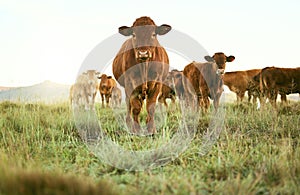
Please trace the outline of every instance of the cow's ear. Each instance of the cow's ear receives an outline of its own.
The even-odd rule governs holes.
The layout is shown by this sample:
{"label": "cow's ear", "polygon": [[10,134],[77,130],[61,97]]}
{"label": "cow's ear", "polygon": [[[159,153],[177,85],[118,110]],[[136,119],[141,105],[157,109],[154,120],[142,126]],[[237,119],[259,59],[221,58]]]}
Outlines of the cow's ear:
{"label": "cow's ear", "polygon": [[156,34],[161,35],[163,35],[167,33],[171,30],[171,26],[166,24],[162,24],[164,25],[158,26],[156,28]]}
{"label": "cow's ear", "polygon": [[113,77],[111,76],[106,77],[109,79],[110,79]]}
{"label": "cow's ear", "polygon": [[119,27],[119,33],[125,36],[129,36],[132,35],[132,31],[133,32],[131,27],[124,26],[120,26],[122,27]]}
{"label": "cow's ear", "polygon": [[214,58],[210,56],[204,56],[204,59],[209,62],[214,62]]}
{"label": "cow's ear", "polygon": [[229,62],[231,62],[235,60],[235,57],[233,56],[228,56],[230,57],[226,57],[226,61]]}
{"label": "cow's ear", "polygon": [[99,76],[96,78],[101,79],[102,76]]}

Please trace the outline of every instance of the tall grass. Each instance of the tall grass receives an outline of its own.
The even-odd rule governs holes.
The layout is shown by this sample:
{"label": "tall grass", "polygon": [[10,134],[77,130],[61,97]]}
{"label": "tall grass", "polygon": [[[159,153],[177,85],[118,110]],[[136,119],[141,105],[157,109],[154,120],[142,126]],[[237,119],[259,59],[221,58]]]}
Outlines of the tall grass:
{"label": "tall grass", "polygon": [[[260,112],[250,105],[226,104],[224,126],[219,138],[208,153],[204,156],[199,154],[203,132],[208,126],[213,115],[212,111],[208,116],[200,118],[196,135],[186,151],[169,164],[152,170],[136,172],[130,172],[114,168],[104,163],[93,154],[89,150],[78,134],[70,107],[67,103],[59,103],[48,105],[40,103],[32,104],[1,102],[0,110],[0,194],[23,194],[27,192],[34,194],[114,194],[225,194],[300,194],[300,149],[299,145],[300,137],[300,103],[290,103],[288,107],[280,106],[276,112],[271,106]],[[131,147],[137,150],[146,149],[154,145],[145,145],[145,138],[128,136],[123,126],[113,120],[116,115],[122,116],[126,113],[120,109],[113,112],[109,109],[103,109],[97,105],[97,113],[101,122],[113,141],[124,147]],[[166,112],[166,117],[161,118],[165,124],[158,132],[166,135],[154,141],[159,145],[168,140],[174,134],[171,129],[175,129],[179,117],[177,112]],[[118,120],[125,120],[121,116]]]}

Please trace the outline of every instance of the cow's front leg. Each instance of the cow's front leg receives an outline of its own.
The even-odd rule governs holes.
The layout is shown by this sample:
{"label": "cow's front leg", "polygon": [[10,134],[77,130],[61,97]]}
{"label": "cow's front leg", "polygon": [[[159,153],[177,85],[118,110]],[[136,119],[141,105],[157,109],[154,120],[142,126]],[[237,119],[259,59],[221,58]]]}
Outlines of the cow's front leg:
{"label": "cow's front leg", "polygon": [[101,93],[102,106],[103,109],[104,107],[104,94]]}
{"label": "cow's front leg", "polygon": [[84,107],[85,105],[85,110],[89,110],[89,96],[87,93],[85,96],[85,100]]}
{"label": "cow's front leg", "polygon": [[[214,98],[213,101],[215,111],[217,111],[219,106],[220,99],[221,95],[221,93],[217,93]],[[242,101],[242,97],[241,99],[240,103]]]}
{"label": "cow's front leg", "polygon": [[106,94],[105,96],[106,102],[106,107],[109,108],[110,106],[109,107],[109,102],[110,94]]}
{"label": "cow's front leg", "polygon": [[146,121],[147,125],[148,133],[153,134],[157,133],[156,132],[156,129],[154,121],[155,106],[156,102],[155,101],[147,100],[147,113],[148,113]]}
{"label": "cow's front leg", "polygon": [[97,92],[93,93],[91,104],[91,110],[95,110],[95,101],[96,93]]}
{"label": "cow's front leg", "polygon": [[276,110],[276,102],[278,93],[279,92],[275,90],[271,90],[269,93],[269,97],[268,97],[270,101],[270,102],[274,109],[275,108]]}
{"label": "cow's front leg", "polygon": [[130,107],[131,113],[133,117],[133,123],[131,127],[133,133],[139,133],[141,129],[140,124],[139,116],[143,105],[143,101],[139,96],[135,96],[130,98]]}
{"label": "cow's front leg", "polygon": [[132,114],[131,109],[130,99],[127,95],[125,99],[127,108],[126,120],[126,124],[129,130],[133,132],[131,133],[136,133],[134,132],[133,131],[132,118],[131,114],[131,112]]}
{"label": "cow's front leg", "polygon": [[207,114],[208,112],[208,111],[210,104],[209,100],[207,96],[201,97],[203,96],[198,96],[198,102],[199,106],[201,109],[202,114]]}
{"label": "cow's front leg", "polygon": [[[151,92],[150,90],[146,99],[146,105],[147,113],[148,113],[146,121],[147,125],[148,133],[153,134],[157,133],[156,132],[156,128],[155,126],[154,119],[155,109],[157,96],[158,96],[161,90],[162,84],[160,83],[156,83],[156,88],[154,88]],[[152,85],[154,84],[150,82],[150,85]]]}

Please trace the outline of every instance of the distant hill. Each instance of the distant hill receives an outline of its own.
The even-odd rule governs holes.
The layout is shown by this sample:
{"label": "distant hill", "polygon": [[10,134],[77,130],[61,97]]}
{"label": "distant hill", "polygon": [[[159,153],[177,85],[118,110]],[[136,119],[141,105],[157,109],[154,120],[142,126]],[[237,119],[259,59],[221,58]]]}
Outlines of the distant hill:
{"label": "distant hill", "polygon": [[70,85],[68,85],[60,84],[49,81],[44,81],[44,82],[34,85],[26,87],[7,88],[3,87],[3,89],[7,89],[2,91],[0,87],[0,101],[7,101],[5,100],[11,101],[32,102],[37,102],[37,101],[41,102],[50,103],[60,101],[64,101],[68,100],[69,94]]}
{"label": "distant hill", "polygon": [[12,87],[8,87],[0,86],[0,91],[4,91],[14,88]]}

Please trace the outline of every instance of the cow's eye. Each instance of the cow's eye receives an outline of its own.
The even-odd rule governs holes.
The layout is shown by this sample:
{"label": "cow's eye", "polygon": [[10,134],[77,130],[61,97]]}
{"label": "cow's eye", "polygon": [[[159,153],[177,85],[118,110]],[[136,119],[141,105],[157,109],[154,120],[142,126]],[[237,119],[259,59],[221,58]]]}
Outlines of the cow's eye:
{"label": "cow's eye", "polygon": [[134,33],[132,33],[132,37],[135,39],[136,38],[136,34]]}
{"label": "cow's eye", "polygon": [[152,36],[152,38],[156,38],[156,33],[153,33]]}

